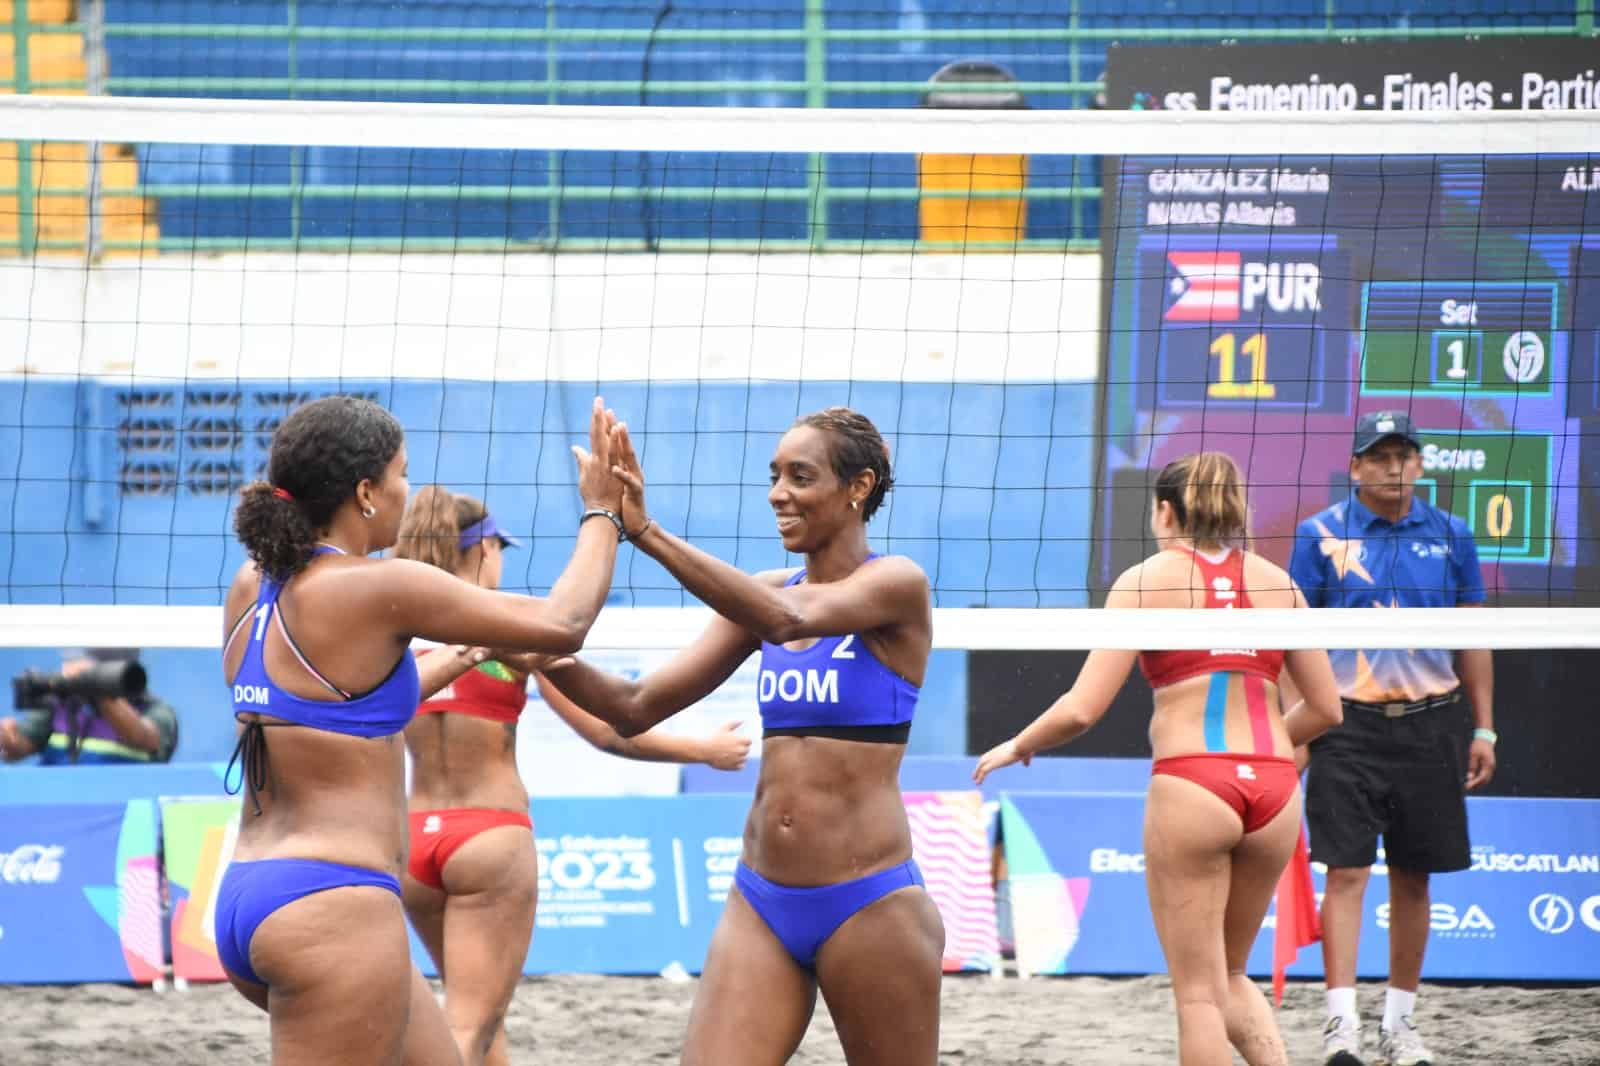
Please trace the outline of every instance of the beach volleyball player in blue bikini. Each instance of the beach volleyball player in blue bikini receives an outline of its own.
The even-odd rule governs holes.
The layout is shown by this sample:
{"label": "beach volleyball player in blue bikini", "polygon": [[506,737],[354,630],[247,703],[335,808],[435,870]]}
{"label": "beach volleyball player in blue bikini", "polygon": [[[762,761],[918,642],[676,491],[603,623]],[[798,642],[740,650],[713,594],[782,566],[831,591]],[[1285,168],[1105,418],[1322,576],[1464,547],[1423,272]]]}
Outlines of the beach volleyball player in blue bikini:
{"label": "beach volleyball player in blue bikini", "polygon": [[642,475],[624,426],[616,430],[613,450],[628,488],[617,527],[718,614],[701,636],[656,672],[633,682],[579,662],[553,669],[546,675],[574,701],[627,736],[643,731],[713,691],[753,654],[760,654],[758,694],[766,739],[734,884],[708,952],[681,1056],[685,1066],[778,1066],[788,1061],[806,1032],[820,990],[851,1066],[934,1066],[937,1060],[943,928],[912,857],[909,825],[898,785],[898,772],[931,645],[931,601],[927,577],[910,559],[871,553],[865,527],[891,486],[888,449],[872,422],[852,410],[832,408],[802,418],[782,437],[771,464],[770,502],[784,548],[805,558],[804,568],[748,575],[664,531],[646,516]]}
{"label": "beach volleyball player in blue bikini", "polygon": [[[408,495],[403,431],[389,412],[367,400],[337,395],[304,405],[289,415],[273,434],[268,477],[242,490],[234,527],[249,556],[226,595],[223,670],[242,731],[234,759],[242,763],[244,799],[238,843],[215,900],[217,950],[231,982],[251,1002],[269,1012],[274,1066],[459,1063],[459,1055],[442,1011],[411,959],[398,875],[405,860],[407,835],[403,730],[419,704],[419,678],[410,645],[415,636],[444,643],[563,654],[580,648],[608,593],[618,542],[608,523],[582,525],[571,560],[546,599],[492,591],[420,562],[366,557],[395,543]],[[611,417],[597,398],[591,420],[589,453],[577,448],[579,493],[589,508],[619,506],[622,488],[609,459]]]}

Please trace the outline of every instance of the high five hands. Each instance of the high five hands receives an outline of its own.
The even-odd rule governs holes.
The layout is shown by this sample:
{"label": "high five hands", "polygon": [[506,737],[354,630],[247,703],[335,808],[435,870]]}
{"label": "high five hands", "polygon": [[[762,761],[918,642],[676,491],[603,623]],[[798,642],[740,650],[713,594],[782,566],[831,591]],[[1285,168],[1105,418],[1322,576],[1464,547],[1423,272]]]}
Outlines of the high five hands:
{"label": "high five hands", "polygon": [[589,431],[589,449],[573,444],[572,451],[578,467],[578,486],[580,497],[586,508],[619,512],[624,487],[616,475],[613,454],[613,431],[618,424],[614,411],[606,408],[602,397],[596,396],[593,401]]}
{"label": "high five hands", "polygon": [[589,449],[573,444],[572,451],[578,467],[578,485],[581,498],[586,508],[602,510],[617,516],[621,523],[622,538],[631,540],[643,534],[651,524],[645,504],[643,470],[624,422],[618,420],[614,411],[605,407],[603,397],[596,396],[593,403],[589,431]]}
{"label": "high five hands", "polygon": [[629,435],[626,422],[614,422],[610,428],[609,454],[612,462],[611,471],[622,484],[621,507],[619,511],[627,538],[632,541],[643,535],[651,524],[646,507],[643,469]]}

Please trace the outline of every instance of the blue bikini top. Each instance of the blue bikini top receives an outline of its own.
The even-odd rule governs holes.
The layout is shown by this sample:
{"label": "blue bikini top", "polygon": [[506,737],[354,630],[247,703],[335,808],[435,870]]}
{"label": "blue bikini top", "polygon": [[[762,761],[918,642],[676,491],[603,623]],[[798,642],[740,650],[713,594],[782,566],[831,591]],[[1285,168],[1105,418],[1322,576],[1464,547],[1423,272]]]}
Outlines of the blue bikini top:
{"label": "blue bikini top", "polygon": [[[780,645],[762,641],[758,686],[758,702],[766,735],[829,735],[852,739],[905,742],[920,689],[882,664],[858,634],[823,637],[804,650],[792,651]],[[799,571],[784,584],[787,589],[805,579],[806,570]]]}
{"label": "blue bikini top", "polygon": [[[374,738],[398,734],[410,721],[420,703],[420,685],[415,658],[408,650],[402,654],[391,673],[375,688],[358,697],[338,687],[317,671],[301,652],[284,624],[278,602],[284,585],[262,575],[256,607],[246,621],[253,627],[232,688],[232,703],[235,717],[254,713],[265,714],[294,724],[351,736]],[[305,699],[280,688],[267,674],[263,659],[264,638],[269,623],[276,625],[285,642],[304,668],[339,699],[328,701]],[[332,546],[317,546],[315,554],[345,554]]]}

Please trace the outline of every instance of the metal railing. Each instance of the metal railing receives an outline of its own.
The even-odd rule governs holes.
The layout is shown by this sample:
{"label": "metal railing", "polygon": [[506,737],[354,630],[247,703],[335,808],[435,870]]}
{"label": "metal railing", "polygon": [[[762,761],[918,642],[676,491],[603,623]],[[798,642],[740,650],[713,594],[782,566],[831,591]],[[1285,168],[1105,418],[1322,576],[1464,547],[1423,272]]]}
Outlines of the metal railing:
{"label": "metal railing", "polygon": [[[807,107],[826,107],[844,97],[882,97],[890,105],[929,89],[927,81],[829,79],[834,46],[868,43],[957,45],[968,56],[1013,46],[1060,45],[1066,78],[1009,82],[1005,88],[1077,107],[1092,106],[1104,83],[1083,76],[1084,46],[1117,42],[1370,40],[1511,35],[1594,36],[1596,0],[1577,0],[1543,24],[1345,25],[1351,15],[1338,0],[1326,0],[1322,18],[1295,25],[1263,26],[1257,13],[1234,23],[1151,27],[1086,25],[1081,0],[1068,0],[1057,26],[992,26],[869,28],[830,25],[823,0],[801,0],[801,26],[722,29],[686,27],[561,27],[558,0],[545,0],[543,27],[328,26],[303,23],[304,0],[287,0],[282,25],[105,22],[103,0],[79,0],[76,22],[32,22],[26,0],[12,4],[13,91],[300,98],[325,96],[400,99],[519,97],[528,102],[583,102],[596,97],[637,94],[641,103],[715,94],[759,93],[789,95]],[[796,248],[903,249],[917,243],[913,238],[835,240],[829,236],[828,205],[842,198],[880,202],[938,197],[1013,197],[1017,191],[934,191],[908,187],[830,187],[828,161],[812,156],[804,188],[590,186],[565,183],[554,152],[549,155],[543,184],[366,185],[307,181],[304,153],[291,149],[287,181],[269,184],[144,182],[114,191],[118,197],[285,198],[290,202],[290,236],[163,237],[157,249],[222,250],[231,248],[357,251],[408,249],[505,250],[518,247],[622,250],[630,241],[562,237],[560,205],[587,199],[805,202],[806,239],[650,239],[651,248]],[[527,243],[507,238],[325,237],[301,233],[301,206],[306,200],[428,197],[462,200],[542,201],[548,205],[548,236]],[[328,77],[304,75],[301,46],[330,43],[542,45],[543,78]],[[18,237],[0,237],[0,251],[148,251],[144,241],[104,240],[98,234],[102,188],[97,146],[91,146],[86,186],[41,185],[35,180],[32,143],[16,143],[17,183],[0,187],[0,196],[17,198]],[[284,76],[119,76],[106,62],[117,41],[281,41],[286,62]],[[681,44],[737,47],[799,44],[800,79],[663,79],[649,77],[652,50]],[[1067,201],[1067,236],[964,244],[970,248],[1092,248],[1098,244],[1083,207],[1101,197],[1094,169],[1073,167],[1064,184],[1031,184],[1020,193],[1027,201]],[[644,45],[641,78],[563,78],[560,46]],[[90,233],[86,241],[38,238],[36,212],[39,196],[87,196]],[[86,73],[83,79],[32,78],[31,43],[40,37],[82,35]],[[993,84],[940,84],[940,92],[993,92]],[[941,64],[930,56],[929,75]]]}

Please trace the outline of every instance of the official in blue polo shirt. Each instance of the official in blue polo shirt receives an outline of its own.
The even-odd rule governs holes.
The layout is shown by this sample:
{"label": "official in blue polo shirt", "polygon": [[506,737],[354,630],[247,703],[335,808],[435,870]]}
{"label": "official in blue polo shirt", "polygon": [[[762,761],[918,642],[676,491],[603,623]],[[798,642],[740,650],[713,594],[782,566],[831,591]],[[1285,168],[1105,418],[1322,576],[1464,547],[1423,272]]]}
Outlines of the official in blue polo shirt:
{"label": "official in blue polo shirt", "polygon": [[[1365,892],[1381,834],[1388,868],[1390,966],[1378,1052],[1391,1066],[1419,1066],[1435,1062],[1411,1020],[1430,926],[1429,874],[1466,869],[1470,862],[1464,791],[1486,784],[1495,770],[1492,660],[1490,651],[1402,650],[1331,650],[1329,654],[1344,698],[1344,722],[1311,744],[1305,806],[1313,859],[1328,866],[1322,913],[1328,1018],[1324,1031],[1324,1062],[1333,1066],[1365,1066],[1354,979]],[[1407,413],[1382,410],[1360,417],[1349,468],[1356,492],[1299,524],[1289,571],[1312,607],[1398,608],[1482,605],[1485,593],[1474,539],[1465,521],[1415,497],[1414,486],[1422,471],[1421,442]],[[1467,750],[1463,689],[1477,727]]]}

